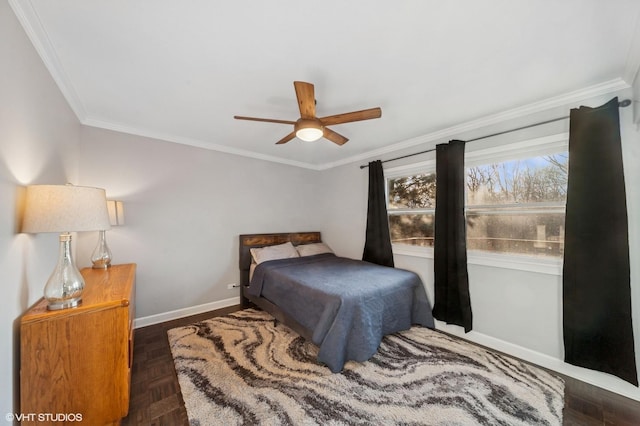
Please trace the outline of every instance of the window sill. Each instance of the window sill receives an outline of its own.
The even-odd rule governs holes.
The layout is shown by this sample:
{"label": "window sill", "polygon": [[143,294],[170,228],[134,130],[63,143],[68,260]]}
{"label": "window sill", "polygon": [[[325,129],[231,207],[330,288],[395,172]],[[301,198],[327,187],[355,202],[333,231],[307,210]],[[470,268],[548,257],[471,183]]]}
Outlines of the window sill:
{"label": "window sill", "polygon": [[[554,258],[530,256],[510,254],[502,254],[477,251],[469,251],[467,257],[468,265],[476,265],[532,272],[558,276],[562,275],[562,258]],[[433,247],[421,247],[398,244],[393,244],[393,251],[394,255],[400,255],[416,257],[433,259],[434,255]]]}

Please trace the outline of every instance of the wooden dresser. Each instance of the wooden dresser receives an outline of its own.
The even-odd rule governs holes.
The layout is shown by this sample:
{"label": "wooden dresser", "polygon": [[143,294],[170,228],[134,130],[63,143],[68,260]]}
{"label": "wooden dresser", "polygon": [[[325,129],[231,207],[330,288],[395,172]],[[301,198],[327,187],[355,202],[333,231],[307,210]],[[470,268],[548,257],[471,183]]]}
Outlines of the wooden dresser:
{"label": "wooden dresser", "polygon": [[[54,419],[51,423],[66,424],[64,416],[68,416],[68,424],[88,424],[92,425],[119,424],[121,418],[127,415],[129,404],[130,380],[133,352],[133,321],[135,317],[135,264],[114,265],[106,270],[86,268],[81,271],[86,283],[80,307],[48,312],[45,299],[41,299],[24,314],[21,320],[20,375],[20,413],[28,415],[21,424],[46,424],[48,419]],[[78,415],[82,415],[82,422],[78,422]]]}

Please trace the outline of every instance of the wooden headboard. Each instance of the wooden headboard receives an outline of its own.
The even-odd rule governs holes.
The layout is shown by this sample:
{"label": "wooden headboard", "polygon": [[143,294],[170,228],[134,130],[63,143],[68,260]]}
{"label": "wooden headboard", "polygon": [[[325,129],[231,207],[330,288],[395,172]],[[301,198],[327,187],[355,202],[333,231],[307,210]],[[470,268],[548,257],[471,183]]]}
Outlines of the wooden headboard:
{"label": "wooden headboard", "polygon": [[256,234],[245,234],[239,236],[239,254],[240,284],[243,286],[249,286],[249,273],[251,262],[251,256],[250,249],[255,248],[286,243],[290,242],[294,245],[316,243],[321,241],[321,232],[297,232],[293,233],[278,233]]}

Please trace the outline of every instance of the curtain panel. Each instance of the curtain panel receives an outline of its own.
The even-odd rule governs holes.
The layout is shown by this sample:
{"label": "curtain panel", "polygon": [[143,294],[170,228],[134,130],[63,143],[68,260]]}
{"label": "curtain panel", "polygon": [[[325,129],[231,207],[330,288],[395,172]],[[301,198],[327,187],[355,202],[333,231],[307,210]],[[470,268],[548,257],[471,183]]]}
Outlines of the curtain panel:
{"label": "curtain panel", "polygon": [[362,260],[378,264],[385,266],[394,267],[393,255],[389,227],[386,204],[385,183],[383,168],[380,159],[369,163],[368,211],[367,216],[366,237]]}
{"label": "curtain panel", "polygon": [[436,199],[434,249],[434,278],[435,302],[433,310],[433,316],[442,321],[464,327],[466,333],[472,329],[473,319],[470,298],[467,265],[466,240],[466,224],[464,210],[465,177],[464,164],[465,141],[454,140],[446,144],[440,144],[436,146]]}
{"label": "curtain panel", "polygon": [[563,334],[566,362],[575,365],[612,374],[638,386],[635,358],[631,311],[630,266],[626,198],[622,159],[618,98],[598,108],[581,107],[570,111],[569,163],[565,227],[565,249],[563,265]]}

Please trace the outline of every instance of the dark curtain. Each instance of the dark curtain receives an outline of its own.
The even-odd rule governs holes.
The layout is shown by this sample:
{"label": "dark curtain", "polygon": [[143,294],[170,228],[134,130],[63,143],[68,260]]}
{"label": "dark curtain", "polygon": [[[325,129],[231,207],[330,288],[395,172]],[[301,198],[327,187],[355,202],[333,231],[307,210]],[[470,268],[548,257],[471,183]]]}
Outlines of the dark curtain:
{"label": "dark curtain", "polygon": [[394,267],[394,263],[388,221],[386,205],[385,186],[384,174],[381,161],[377,160],[369,163],[369,170],[368,209],[365,245],[362,260],[386,266]]}
{"label": "dark curtain", "polygon": [[638,386],[635,360],[631,310],[630,275],[627,211],[621,147],[618,98],[598,108],[581,107],[570,111],[569,171],[566,210],[564,263],[563,268],[563,318],[565,361],[571,364],[612,374]]}
{"label": "dark curtain", "polygon": [[472,329],[472,313],[470,299],[467,266],[466,241],[464,206],[465,179],[464,162],[464,155],[465,145],[464,141],[453,140],[446,144],[440,144],[436,146],[436,198],[435,221],[434,254],[435,301],[433,311],[433,316],[441,321],[462,326],[466,333]]}

